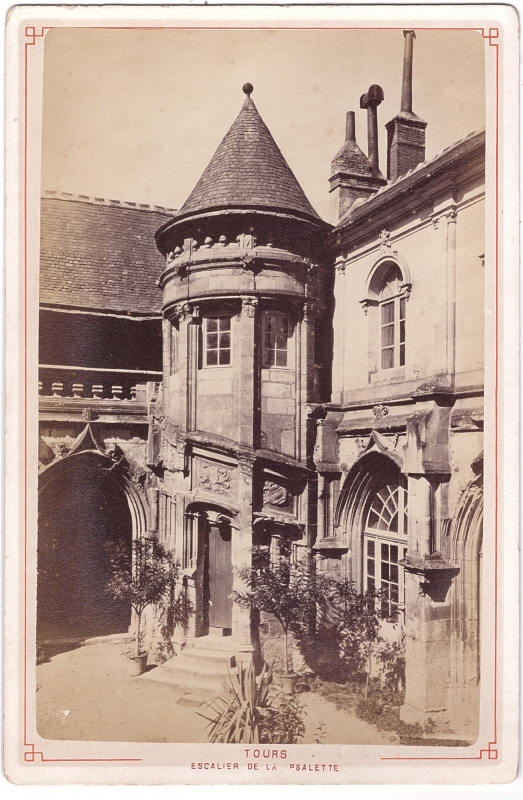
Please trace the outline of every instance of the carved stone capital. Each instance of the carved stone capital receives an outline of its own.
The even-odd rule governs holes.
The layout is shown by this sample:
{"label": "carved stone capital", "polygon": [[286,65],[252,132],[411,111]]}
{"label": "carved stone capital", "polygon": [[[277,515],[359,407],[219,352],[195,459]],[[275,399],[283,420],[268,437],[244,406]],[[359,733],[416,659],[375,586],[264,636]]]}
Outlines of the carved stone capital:
{"label": "carved stone capital", "polygon": [[237,456],[238,464],[241,474],[247,476],[252,477],[254,469],[255,459],[255,454],[250,452],[238,452]]}
{"label": "carved stone capital", "polygon": [[254,318],[259,301],[256,296],[242,296],[242,316],[252,318]]}
{"label": "carved stone capital", "polygon": [[303,310],[303,320],[306,322],[311,321],[317,314],[317,308],[315,303],[310,300],[304,301]]}

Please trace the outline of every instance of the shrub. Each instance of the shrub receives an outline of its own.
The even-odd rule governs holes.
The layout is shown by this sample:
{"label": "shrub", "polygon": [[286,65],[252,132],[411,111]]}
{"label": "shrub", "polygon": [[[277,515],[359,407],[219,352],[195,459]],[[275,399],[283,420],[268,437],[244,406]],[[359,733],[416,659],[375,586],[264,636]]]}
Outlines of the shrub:
{"label": "shrub", "polygon": [[309,564],[301,562],[291,566],[286,560],[276,565],[265,565],[257,568],[241,570],[240,576],[249,589],[244,593],[234,592],[234,602],[273,615],[281,625],[284,635],[285,659],[285,670],[292,674],[293,668],[289,637],[292,633],[299,639],[306,638],[319,598],[315,576]]}

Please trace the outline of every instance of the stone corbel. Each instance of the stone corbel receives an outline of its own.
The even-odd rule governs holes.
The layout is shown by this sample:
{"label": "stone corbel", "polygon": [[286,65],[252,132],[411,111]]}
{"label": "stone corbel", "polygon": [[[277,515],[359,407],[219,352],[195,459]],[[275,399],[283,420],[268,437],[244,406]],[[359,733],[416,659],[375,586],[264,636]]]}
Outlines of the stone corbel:
{"label": "stone corbel", "polygon": [[408,301],[410,298],[412,288],[412,284],[410,283],[402,283],[400,287],[400,292],[403,297]]}
{"label": "stone corbel", "polygon": [[359,301],[361,306],[363,310],[366,315],[368,314],[368,309],[371,307],[376,307],[378,306],[378,302],[379,301],[368,298]]}
{"label": "stone corbel", "polygon": [[262,266],[262,260],[254,254],[248,253],[241,258],[241,262],[244,270],[248,270],[254,273],[260,270]]}
{"label": "stone corbel", "polygon": [[189,443],[182,437],[174,426],[167,422],[162,445],[161,455],[166,469],[171,472],[180,472],[186,475],[189,471],[190,447]]}
{"label": "stone corbel", "polygon": [[453,580],[458,575],[460,571],[459,567],[444,560],[440,553],[436,552],[425,558],[418,558],[408,555],[398,563],[404,567],[405,571],[420,577],[419,588],[421,594],[427,596],[435,603],[444,603]]}
{"label": "stone corbel", "polygon": [[420,411],[412,414],[407,418],[406,429],[406,443],[403,448],[404,452],[403,467],[402,471],[406,474],[423,474],[425,471],[423,464],[423,454],[426,443],[426,436],[425,427],[428,411]]}

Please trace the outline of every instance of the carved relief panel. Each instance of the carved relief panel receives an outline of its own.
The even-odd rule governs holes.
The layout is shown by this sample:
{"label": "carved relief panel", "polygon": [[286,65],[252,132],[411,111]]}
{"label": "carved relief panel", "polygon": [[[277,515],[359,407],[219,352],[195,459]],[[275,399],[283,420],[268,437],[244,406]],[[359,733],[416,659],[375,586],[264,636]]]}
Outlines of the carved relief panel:
{"label": "carved relief panel", "polygon": [[195,479],[194,488],[199,492],[204,492],[217,495],[222,501],[226,498],[235,498],[237,493],[237,478],[235,468],[231,465],[213,462],[197,458],[193,461]]}

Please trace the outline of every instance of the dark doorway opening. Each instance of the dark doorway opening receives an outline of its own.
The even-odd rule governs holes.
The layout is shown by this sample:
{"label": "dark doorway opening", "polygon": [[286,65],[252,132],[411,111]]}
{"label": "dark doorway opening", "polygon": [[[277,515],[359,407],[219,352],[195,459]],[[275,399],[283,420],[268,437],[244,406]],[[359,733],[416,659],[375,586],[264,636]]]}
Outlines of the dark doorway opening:
{"label": "dark doorway opening", "polygon": [[132,613],[129,604],[113,598],[106,588],[111,573],[109,556],[111,544],[118,542],[131,549],[132,531],[131,515],[124,491],[109,475],[105,465],[87,453],[63,464],[57,477],[42,490],[39,500],[37,602],[37,641],[39,645],[74,643],[89,637],[127,632]]}

